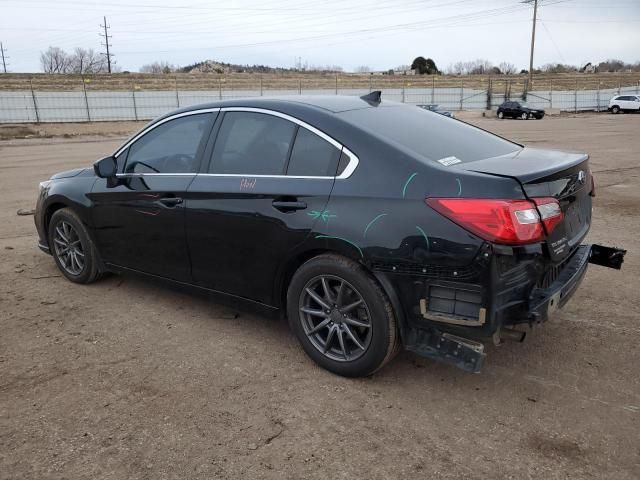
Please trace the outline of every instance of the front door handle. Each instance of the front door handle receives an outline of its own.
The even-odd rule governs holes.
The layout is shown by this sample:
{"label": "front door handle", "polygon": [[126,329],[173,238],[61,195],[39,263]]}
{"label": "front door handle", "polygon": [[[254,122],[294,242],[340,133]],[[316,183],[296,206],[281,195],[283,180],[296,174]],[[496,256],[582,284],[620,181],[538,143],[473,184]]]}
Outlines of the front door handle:
{"label": "front door handle", "polygon": [[296,201],[279,201],[277,200],[272,202],[273,207],[283,212],[286,212],[298,210],[302,210],[307,208],[306,202]]}
{"label": "front door handle", "polygon": [[159,200],[160,203],[167,207],[174,207],[182,203],[183,199],[179,197],[167,197]]}

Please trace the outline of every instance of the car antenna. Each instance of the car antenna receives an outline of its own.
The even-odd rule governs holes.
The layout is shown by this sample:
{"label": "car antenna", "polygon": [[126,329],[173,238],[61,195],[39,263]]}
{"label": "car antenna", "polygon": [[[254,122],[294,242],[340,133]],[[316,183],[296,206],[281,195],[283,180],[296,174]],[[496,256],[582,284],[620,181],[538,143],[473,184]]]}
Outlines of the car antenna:
{"label": "car antenna", "polygon": [[382,92],[379,90],[375,90],[377,91],[373,91],[366,95],[360,97],[360,98],[368,103],[373,106],[378,106],[381,102],[381,98]]}

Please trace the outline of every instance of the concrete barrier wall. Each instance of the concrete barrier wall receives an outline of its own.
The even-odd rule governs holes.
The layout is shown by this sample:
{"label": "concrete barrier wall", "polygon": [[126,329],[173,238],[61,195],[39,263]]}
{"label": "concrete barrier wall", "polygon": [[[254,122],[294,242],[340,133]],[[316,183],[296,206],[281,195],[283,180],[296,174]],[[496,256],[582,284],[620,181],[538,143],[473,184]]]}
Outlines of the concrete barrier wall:
{"label": "concrete barrier wall", "polygon": [[[220,100],[247,97],[294,95],[366,95],[369,89],[340,89],[292,90],[228,90],[178,91],[174,90],[160,91],[62,91],[0,91],[0,123],[63,122],[106,121],[125,120],[149,120],[176,108]],[[410,104],[438,104],[441,108],[451,110],[485,110],[489,104],[494,109],[504,101],[504,94],[494,94],[490,96],[486,90],[462,88],[398,88],[381,90],[384,99]],[[561,111],[606,110],[609,100],[618,93],[640,94],[638,85],[613,89],[562,91],[530,91],[526,102],[537,108],[557,109]],[[512,93],[509,98],[518,99],[522,93]]]}

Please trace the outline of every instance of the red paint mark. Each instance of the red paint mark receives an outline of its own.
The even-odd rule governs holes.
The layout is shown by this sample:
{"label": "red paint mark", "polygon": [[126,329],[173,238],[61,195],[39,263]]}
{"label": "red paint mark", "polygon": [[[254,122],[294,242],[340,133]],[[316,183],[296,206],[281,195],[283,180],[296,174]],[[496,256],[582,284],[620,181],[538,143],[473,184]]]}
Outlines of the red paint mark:
{"label": "red paint mark", "polygon": [[158,198],[160,195],[160,194],[142,193],[138,195],[142,197]]}
{"label": "red paint mark", "polygon": [[155,216],[162,212],[159,211],[155,211],[155,212],[140,210],[136,210],[136,212],[151,216]]}
{"label": "red paint mark", "polygon": [[240,190],[250,189],[254,189],[256,184],[256,180],[255,178],[251,179],[243,178],[240,181]]}

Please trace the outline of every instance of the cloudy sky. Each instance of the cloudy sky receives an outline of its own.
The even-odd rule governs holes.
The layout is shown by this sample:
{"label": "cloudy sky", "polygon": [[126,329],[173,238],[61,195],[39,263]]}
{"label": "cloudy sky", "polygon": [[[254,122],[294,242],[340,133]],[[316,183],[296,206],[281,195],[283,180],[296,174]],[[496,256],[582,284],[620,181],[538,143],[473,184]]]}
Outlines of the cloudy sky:
{"label": "cloudy sky", "polygon": [[[124,70],[136,71],[142,65],[157,60],[183,65],[206,59],[242,64],[260,64],[291,67],[298,58],[310,65],[338,65],[349,71],[363,64],[376,71],[410,63],[418,55],[432,57],[441,69],[455,62],[483,58],[497,64],[505,60],[521,68],[527,68],[531,31],[532,7],[517,0],[310,0],[183,0],[104,0],[0,0],[0,39],[10,55],[8,69],[13,72],[35,72],[40,70],[39,53],[51,45],[69,50],[80,47],[102,50],[99,25],[104,14],[110,26],[112,49],[118,65]],[[616,58],[629,62],[640,61],[640,0],[539,0],[535,66],[556,62],[578,64]]]}

